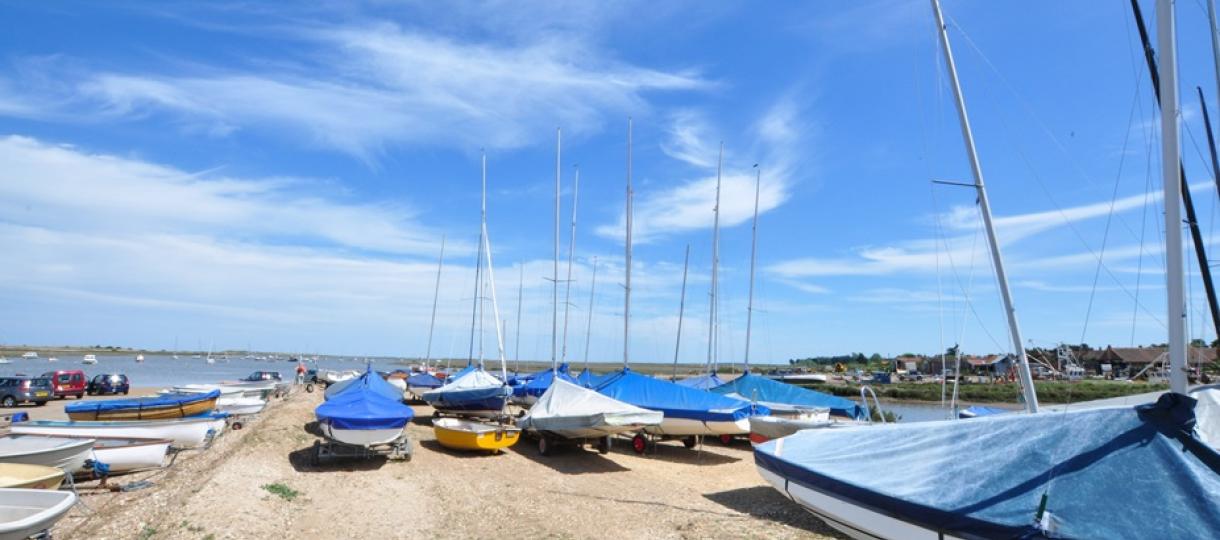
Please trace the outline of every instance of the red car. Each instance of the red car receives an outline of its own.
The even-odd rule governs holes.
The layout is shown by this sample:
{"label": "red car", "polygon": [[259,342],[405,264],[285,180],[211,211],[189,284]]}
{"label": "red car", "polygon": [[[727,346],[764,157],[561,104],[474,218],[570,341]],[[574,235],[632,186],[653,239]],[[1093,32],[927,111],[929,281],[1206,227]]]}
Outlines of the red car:
{"label": "red car", "polygon": [[61,370],[44,373],[42,377],[50,379],[53,387],[53,395],[58,398],[65,398],[73,394],[77,399],[81,399],[85,395],[87,383],[84,372],[80,370]]}

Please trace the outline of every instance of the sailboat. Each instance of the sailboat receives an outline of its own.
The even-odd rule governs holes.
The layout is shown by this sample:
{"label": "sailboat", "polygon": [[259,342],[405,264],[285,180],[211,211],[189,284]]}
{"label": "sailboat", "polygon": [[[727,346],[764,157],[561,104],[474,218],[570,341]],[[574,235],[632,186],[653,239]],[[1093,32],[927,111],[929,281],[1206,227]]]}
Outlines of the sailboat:
{"label": "sailboat", "polygon": [[[1186,395],[1186,329],[1180,194],[1175,36],[1172,1],[1160,0],[1157,11],[1162,55],[1161,78],[1167,90],[1161,97],[1162,155],[1166,242],[1168,339],[1171,391],[1149,405],[1037,413],[1036,399],[1025,402],[1030,413],[997,415],[965,422],[949,421],[885,425],[867,429],[807,430],[754,447],[758,472],[779,491],[852,538],[1194,538],[1213,535],[1220,527],[1220,456],[1204,437],[1216,429],[1214,389],[1196,399]],[[989,236],[993,238],[987,200],[939,1],[931,1]],[[995,265],[1002,296],[1008,301],[1002,263]],[[1149,501],[1156,501],[1155,517],[1147,513]],[[992,243],[993,260],[1000,261],[996,244]],[[1005,301],[1013,324],[1011,304]]]}
{"label": "sailboat", "polygon": [[[599,393],[631,405],[663,413],[661,424],[646,427],[644,431],[651,435],[665,437],[684,437],[686,446],[693,447],[697,442],[697,437],[708,435],[743,435],[749,432],[749,416],[770,413],[766,407],[692,388],[675,383],[642,375],[630,370],[630,317],[632,242],[632,209],[633,195],[631,179],[631,122],[628,127],[627,163],[624,310],[624,329],[623,368],[602,376],[594,387]],[[649,442],[642,434],[633,438],[633,449],[642,453]]]}
{"label": "sailboat", "polygon": [[[531,391],[541,387],[546,389],[534,402],[527,413],[518,421],[518,425],[538,435],[539,454],[547,455],[555,443],[580,443],[595,440],[600,453],[609,452],[612,436],[658,425],[664,416],[661,412],[645,409],[623,402],[580,385],[569,375],[567,362],[560,364],[556,349],[558,325],[558,313],[556,304],[553,309],[552,368],[521,387],[528,398]],[[553,298],[558,301],[558,273],[560,202],[559,154],[557,145],[555,208],[555,236]],[[565,351],[566,347],[566,311],[565,307]],[[573,234],[575,230],[575,218],[573,218]]]}
{"label": "sailboat", "polygon": [[[490,286],[501,369],[501,379],[484,370],[482,365],[470,364],[457,374],[449,378],[443,386],[423,393],[420,397],[435,409],[437,414],[501,418],[505,416],[505,408],[512,393],[511,387],[506,384],[507,372],[499,313],[495,293],[494,273],[487,230],[486,209],[486,154],[482,158],[482,183],[480,249],[485,254]],[[476,292],[476,303],[480,300]],[[476,290],[479,283],[476,278]]]}
{"label": "sailboat", "polygon": [[442,236],[436,281],[434,291],[434,298],[427,345],[423,366],[420,372],[408,376],[405,381],[407,392],[414,396],[419,397],[426,391],[442,387],[444,382],[433,374],[429,368],[434,329],[439,298],[439,291],[444,257],[445,237]]}
{"label": "sailboat", "polygon": [[717,308],[719,248],[719,224],[723,154],[723,141],[720,147],[717,169],[717,178],[714,210],[713,236],[709,314],[708,350],[706,366],[707,370],[706,374],[678,380],[677,383],[688,387],[706,390],[723,385],[724,381],[717,376],[717,333],[718,317]]}
{"label": "sailboat", "polygon": [[747,319],[743,375],[729,382],[710,388],[711,392],[767,406],[772,414],[768,416],[754,416],[750,418],[750,441],[756,444],[775,438],[789,435],[803,429],[827,427],[845,424],[832,422],[829,415],[846,418],[851,424],[865,419],[865,413],[863,408],[851,400],[783,383],[750,372],[750,362],[757,242],[758,215],[761,180],[761,170],[756,163],[756,188],[752,229],[752,240],[747,309]]}

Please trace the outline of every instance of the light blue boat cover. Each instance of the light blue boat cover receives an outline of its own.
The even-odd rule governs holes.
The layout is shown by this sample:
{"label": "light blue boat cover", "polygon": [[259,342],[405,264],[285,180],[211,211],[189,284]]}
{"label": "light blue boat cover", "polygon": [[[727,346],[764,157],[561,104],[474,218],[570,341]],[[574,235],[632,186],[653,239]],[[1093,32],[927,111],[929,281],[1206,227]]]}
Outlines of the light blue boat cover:
{"label": "light blue boat cover", "polygon": [[[378,374],[369,369],[344,390],[330,397],[315,409],[315,415],[320,423],[328,424],[337,429],[360,430],[387,429],[402,428],[414,415],[413,410],[401,402],[401,393]],[[383,387],[388,387],[394,391],[396,397],[387,396]]]}
{"label": "light blue boat cover", "polygon": [[408,388],[438,388],[444,384],[440,379],[428,373],[419,373],[407,377],[406,382]]}
{"label": "light blue boat cover", "polygon": [[767,415],[771,413],[767,407],[684,386],[668,381],[642,375],[625,368],[619,371],[605,375],[595,389],[602,394],[639,407],[663,412],[665,418],[679,418],[703,421],[734,421],[757,415]]}
{"label": "light blue boat cover", "polygon": [[217,399],[220,395],[219,389],[205,394],[191,393],[178,394],[174,393],[147,397],[111,400],[99,400],[71,403],[64,408],[67,413],[88,412],[99,412],[129,410],[138,410],[177,407],[197,402]]}
{"label": "light blue boat cover", "polygon": [[371,369],[371,365],[358,377],[339,382],[329,386],[324,393],[327,400],[334,399],[349,392],[374,392],[392,401],[402,401],[402,391],[389,383],[379,374]]}
{"label": "light blue boat cover", "polygon": [[1012,412],[1006,409],[975,405],[968,407],[958,413],[958,417],[962,419],[976,418],[981,417]]}
{"label": "light blue boat cover", "polygon": [[472,363],[467,363],[469,364],[456,373],[448,374],[447,379],[451,381],[459,378],[479,368],[478,366]]}
{"label": "light blue boat cover", "polygon": [[[532,375],[530,380],[513,388],[513,396],[518,397],[530,396],[539,397],[551,386],[554,375],[552,370],[548,369],[536,373]],[[563,363],[558,366],[559,378],[568,382],[576,383],[576,381],[569,373],[569,367],[568,363]]]}
{"label": "light blue boat cover", "polygon": [[588,369],[584,369],[576,378],[577,384],[578,384],[587,388],[591,388],[597,385],[605,375],[599,375],[595,374]]}
{"label": "light blue boat cover", "polygon": [[675,381],[678,385],[705,390],[709,390],[715,387],[723,385],[725,382],[714,373],[707,374],[691,377]]}
{"label": "light blue boat cover", "polygon": [[[1136,407],[1087,410],[1062,413],[1002,414],[970,421],[945,421],[804,431],[755,446],[756,464],[788,481],[943,534],[971,538],[1213,538],[1220,529],[1220,455],[1194,435],[1194,398],[1167,393],[1157,402]],[[1044,493],[1048,515],[1036,520]]]}
{"label": "light blue boat cover", "polygon": [[754,401],[817,408],[829,408],[831,414],[856,419],[864,419],[864,409],[852,400],[780,382],[763,376],[747,373],[727,383],[710,389],[710,391],[721,395],[736,394]]}

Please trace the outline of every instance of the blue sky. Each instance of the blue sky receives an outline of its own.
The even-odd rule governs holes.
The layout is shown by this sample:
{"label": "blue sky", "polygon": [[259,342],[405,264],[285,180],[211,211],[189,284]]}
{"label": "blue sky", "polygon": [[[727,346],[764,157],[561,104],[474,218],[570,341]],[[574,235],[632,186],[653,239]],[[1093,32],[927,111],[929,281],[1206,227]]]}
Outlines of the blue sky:
{"label": "blue sky", "polygon": [[[631,353],[636,360],[672,361],[685,245],[692,250],[681,359],[699,363],[705,358],[716,147],[725,142],[719,358],[735,362],[743,355],[754,163],[763,171],[753,360],[851,352],[934,352],[955,342],[971,353],[1005,350],[1006,332],[971,190],[931,185],[930,180],[970,180],[929,6],[923,1],[716,3],[324,2],[308,8],[248,3],[5,4],[0,52],[0,241],[9,255],[0,277],[0,341],[23,343],[246,348],[358,355],[423,355],[442,235],[447,246],[433,356],[467,354],[478,220],[479,149],[487,149],[490,226],[501,314],[509,322],[508,357],[550,358],[550,286],[556,127],[563,131],[564,256],[575,166],[582,176],[567,358],[582,360],[593,258],[599,262],[589,355],[594,361],[621,359],[623,204],[627,116],[634,118],[635,236]],[[1062,341],[1122,345],[1164,340],[1165,309],[1157,120],[1128,4],[947,0],[944,5],[1025,337],[1038,346]],[[1184,158],[1209,244],[1217,211],[1195,86],[1216,106],[1216,82],[1203,3],[1178,2]],[[1212,340],[1200,283],[1193,275],[1190,334]],[[520,344],[515,342],[518,279],[525,276]],[[495,340],[489,315],[483,348],[493,357]]]}

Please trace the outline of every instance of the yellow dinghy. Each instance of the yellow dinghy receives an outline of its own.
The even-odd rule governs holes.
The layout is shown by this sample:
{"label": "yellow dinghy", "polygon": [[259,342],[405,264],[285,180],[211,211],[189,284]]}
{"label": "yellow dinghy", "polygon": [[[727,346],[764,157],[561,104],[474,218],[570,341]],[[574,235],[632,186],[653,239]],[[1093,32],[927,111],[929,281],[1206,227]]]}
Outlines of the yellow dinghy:
{"label": "yellow dinghy", "polygon": [[94,400],[69,404],[64,410],[72,421],[119,421],[175,419],[206,414],[214,410],[221,391],[216,390],[205,394],[189,393],[171,393],[139,398],[108,400]]}
{"label": "yellow dinghy", "polygon": [[64,479],[64,471],[58,468],[40,465],[16,463],[0,463],[0,488],[10,488],[43,489],[54,490],[60,487]]}
{"label": "yellow dinghy", "polygon": [[435,418],[433,422],[434,430],[438,443],[448,448],[461,450],[485,451],[495,454],[517,442],[520,437],[521,429],[516,427],[497,424],[491,424],[456,418]]}

